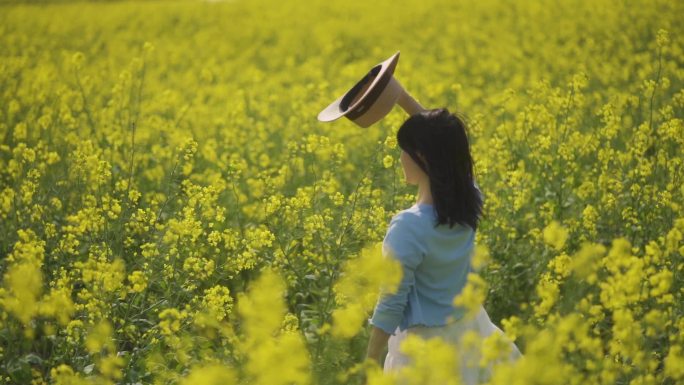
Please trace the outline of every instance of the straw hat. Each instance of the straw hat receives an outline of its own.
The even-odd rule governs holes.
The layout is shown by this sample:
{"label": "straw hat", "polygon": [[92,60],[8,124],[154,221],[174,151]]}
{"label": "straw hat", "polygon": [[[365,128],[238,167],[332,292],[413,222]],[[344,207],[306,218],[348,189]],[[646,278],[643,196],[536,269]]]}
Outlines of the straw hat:
{"label": "straw hat", "polygon": [[393,76],[399,57],[400,52],[398,50],[394,55],[375,66],[347,92],[329,105],[318,114],[318,121],[332,121],[344,116],[351,120],[358,125],[365,128],[378,121],[391,111],[393,107],[397,102],[410,116],[425,109],[409,95]]}

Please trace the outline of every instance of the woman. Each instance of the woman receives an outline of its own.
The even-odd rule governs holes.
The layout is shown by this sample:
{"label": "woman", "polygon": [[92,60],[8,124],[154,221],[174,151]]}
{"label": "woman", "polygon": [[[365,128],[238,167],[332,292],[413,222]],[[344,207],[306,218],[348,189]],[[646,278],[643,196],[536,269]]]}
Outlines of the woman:
{"label": "woman", "polygon": [[[385,345],[390,349],[383,363],[385,373],[410,364],[409,359],[398,350],[401,342],[410,332],[425,338],[437,336],[458,347],[461,335],[468,330],[475,330],[483,337],[502,330],[492,323],[482,306],[474,319],[465,316],[466,308],[453,305],[453,300],[461,291],[466,283],[468,273],[472,271],[471,260],[476,230],[482,211],[482,196],[473,178],[473,165],[464,121],[444,108],[419,112],[406,120],[397,133],[397,143],[402,150],[400,158],[407,183],[418,186],[417,203],[392,217],[383,244],[383,253],[390,253],[401,262],[403,277],[396,292],[380,296],[369,323],[373,325],[368,346],[367,357],[381,363]],[[459,371],[465,384],[475,384],[486,380],[491,374],[491,368],[482,371],[475,367],[468,367],[464,361],[459,361]],[[517,359],[522,355],[513,343],[510,359]],[[473,359],[462,354],[460,360]]]}

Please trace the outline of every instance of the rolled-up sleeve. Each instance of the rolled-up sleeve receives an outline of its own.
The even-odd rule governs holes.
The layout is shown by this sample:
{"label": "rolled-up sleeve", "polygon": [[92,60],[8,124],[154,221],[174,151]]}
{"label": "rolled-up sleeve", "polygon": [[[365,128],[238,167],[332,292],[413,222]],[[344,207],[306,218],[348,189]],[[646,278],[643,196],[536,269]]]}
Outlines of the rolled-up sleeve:
{"label": "rolled-up sleeve", "polygon": [[410,219],[400,214],[392,218],[383,242],[383,255],[398,260],[402,267],[402,278],[396,292],[392,293],[380,291],[379,297],[374,310],[372,317],[368,319],[369,323],[381,329],[390,335],[394,335],[397,327],[401,322],[405,308],[408,302],[408,295],[411,287],[415,286],[415,270],[424,258],[424,253],[419,242],[419,237]]}

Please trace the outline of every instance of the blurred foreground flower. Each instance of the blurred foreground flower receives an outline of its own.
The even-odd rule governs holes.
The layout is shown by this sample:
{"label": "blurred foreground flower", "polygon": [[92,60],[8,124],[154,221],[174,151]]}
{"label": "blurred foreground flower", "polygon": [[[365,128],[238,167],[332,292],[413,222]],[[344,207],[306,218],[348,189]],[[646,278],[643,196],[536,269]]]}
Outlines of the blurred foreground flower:
{"label": "blurred foreground flower", "polygon": [[278,273],[270,268],[265,268],[246,293],[238,293],[237,311],[242,318],[242,324],[244,328],[244,339],[241,343],[242,352],[247,356],[246,371],[254,380],[254,384],[272,385],[285,384],[311,384],[310,356],[300,332],[282,332],[281,327],[284,320],[286,311],[283,296],[286,291],[285,283]]}
{"label": "blurred foreground flower", "polygon": [[341,278],[333,286],[339,306],[333,312],[333,320],[332,335],[338,337],[351,338],[360,331],[369,312],[377,302],[379,292],[395,292],[401,280],[402,269],[400,264],[396,259],[384,257],[382,253],[382,242],[377,242],[363,249],[358,257],[349,259],[343,266]]}

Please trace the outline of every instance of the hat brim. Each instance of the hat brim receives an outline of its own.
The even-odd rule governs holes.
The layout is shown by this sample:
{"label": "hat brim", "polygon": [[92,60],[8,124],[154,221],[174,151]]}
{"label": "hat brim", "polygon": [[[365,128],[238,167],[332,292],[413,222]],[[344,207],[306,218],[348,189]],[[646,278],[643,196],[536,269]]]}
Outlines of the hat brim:
{"label": "hat brim", "polygon": [[[376,89],[378,86],[385,87],[389,77],[393,76],[399,57],[401,51],[397,51],[394,55],[375,66],[350,89],[320,112],[317,117],[319,121],[333,121],[354,111],[359,106],[363,104],[369,96],[377,96],[382,90]],[[372,82],[366,87],[372,76]],[[359,92],[363,92],[360,96]]]}

